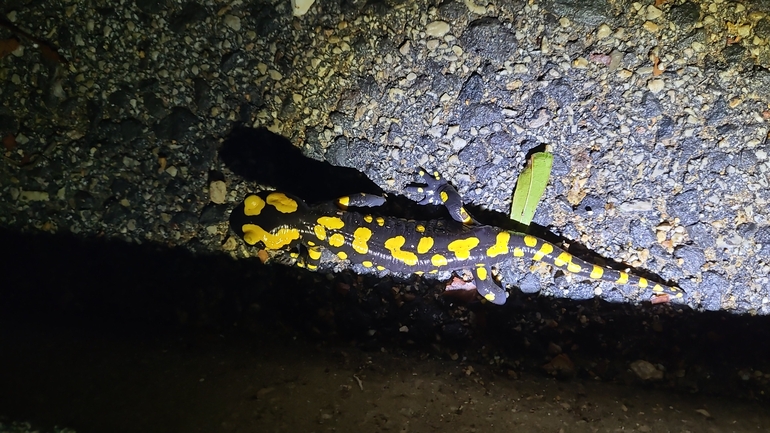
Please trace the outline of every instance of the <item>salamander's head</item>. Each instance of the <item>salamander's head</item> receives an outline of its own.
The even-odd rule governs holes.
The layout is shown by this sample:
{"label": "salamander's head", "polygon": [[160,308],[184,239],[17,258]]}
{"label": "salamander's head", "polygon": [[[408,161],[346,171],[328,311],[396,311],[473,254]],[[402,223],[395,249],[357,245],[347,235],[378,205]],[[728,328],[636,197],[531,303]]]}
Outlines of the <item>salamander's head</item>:
{"label": "salamander's head", "polygon": [[230,217],[230,227],[250,245],[254,245],[261,249],[274,250],[282,250],[297,243],[301,236],[300,227],[302,220],[308,209],[307,205],[301,200],[286,193],[271,191],[263,191],[246,197],[244,201],[233,210]]}

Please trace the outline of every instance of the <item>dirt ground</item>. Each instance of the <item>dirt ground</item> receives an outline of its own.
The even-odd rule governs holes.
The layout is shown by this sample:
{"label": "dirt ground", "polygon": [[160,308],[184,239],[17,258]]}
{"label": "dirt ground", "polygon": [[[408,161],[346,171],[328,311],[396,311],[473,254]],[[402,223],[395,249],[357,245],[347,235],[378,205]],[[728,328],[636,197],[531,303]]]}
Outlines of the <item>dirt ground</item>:
{"label": "dirt ground", "polygon": [[739,401],[699,394],[687,395],[578,379],[562,381],[532,373],[500,375],[483,365],[385,352],[364,352],[356,348],[267,336],[258,341],[254,335],[119,331],[62,324],[51,325],[5,320],[0,330],[0,414],[8,420],[26,420],[43,429],[65,426],[80,432],[334,432],[520,431],[525,432],[741,432],[770,431],[770,414],[760,403]]}

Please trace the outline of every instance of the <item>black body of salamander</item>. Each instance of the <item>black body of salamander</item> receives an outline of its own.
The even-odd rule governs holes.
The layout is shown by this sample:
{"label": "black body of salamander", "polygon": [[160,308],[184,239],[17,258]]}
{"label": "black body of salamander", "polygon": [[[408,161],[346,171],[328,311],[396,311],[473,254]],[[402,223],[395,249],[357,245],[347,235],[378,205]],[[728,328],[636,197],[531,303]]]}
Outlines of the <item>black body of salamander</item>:
{"label": "black body of salamander", "polygon": [[425,186],[409,188],[425,197],[419,204],[440,204],[446,207],[454,220],[417,221],[350,211],[348,207],[361,208],[375,207],[384,203],[384,197],[362,194],[343,197],[333,202],[310,207],[301,200],[289,194],[275,191],[265,191],[250,195],[231,213],[230,225],[249,245],[268,250],[296,250],[302,243],[308,253],[298,257],[297,264],[312,270],[317,269],[324,249],[336,254],[339,258],[375,271],[385,271],[405,275],[413,274],[438,275],[465,270],[472,272],[478,292],[488,301],[498,304],[505,304],[506,292],[494,280],[491,270],[507,263],[514,257],[541,261],[581,277],[612,282],[619,285],[628,284],[650,289],[654,294],[666,294],[675,298],[684,297],[681,289],[653,282],[635,275],[585,262],[551,243],[531,235],[476,223],[464,208],[459,194],[436,173],[431,174],[421,171]]}

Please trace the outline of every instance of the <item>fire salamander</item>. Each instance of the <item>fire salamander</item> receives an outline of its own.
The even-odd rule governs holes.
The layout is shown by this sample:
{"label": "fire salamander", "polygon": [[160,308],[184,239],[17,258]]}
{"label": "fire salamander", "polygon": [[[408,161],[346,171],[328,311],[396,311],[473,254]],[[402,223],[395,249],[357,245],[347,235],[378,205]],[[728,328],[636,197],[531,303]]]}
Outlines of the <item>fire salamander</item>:
{"label": "fire salamander", "polygon": [[361,269],[407,275],[416,274],[439,275],[464,270],[472,272],[477,290],[487,301],[497,304],[505,304],[507,292],[497,284],[491,272],[492,268],[500,269],[511,263],[514,257],[544,262],[580,277],[611,282],[620,285],[630,284],[651,290],[655,294],[666,294],[674,298],[683,298],[682,289],[653,282],[638,276],[588,263],[550,243],[534,236],[477,223],[466,211],[456,190],[436,173],[431,174],[421,171],[425,184],[406,188],[425,197],[418,204],[437,204],[445,206],[454,220],[417,221],[350,211],[348,207],[363,208],[381,206],[386,198],[361,193],[340,198],[335,201],[311,207],[290,194],[273,191],[265,191],[248,196],[230,215],[231,228],[244,239],[247,244],[271,251],[295,249],[296,264],[311,270],[319,269],[323,248]]}

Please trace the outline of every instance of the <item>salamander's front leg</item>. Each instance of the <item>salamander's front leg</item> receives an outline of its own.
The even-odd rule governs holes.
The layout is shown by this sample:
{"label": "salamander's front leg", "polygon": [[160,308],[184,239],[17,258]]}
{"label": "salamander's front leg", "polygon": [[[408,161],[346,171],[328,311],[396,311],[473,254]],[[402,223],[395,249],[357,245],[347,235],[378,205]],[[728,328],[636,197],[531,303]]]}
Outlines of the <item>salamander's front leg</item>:
{"label": "salamander's front leg", "polygon": [[365,193],[359,193],[337,198],[337,204],[341,209],[345,210],[349,207],[377,207],[383,205],[386,201],[386,197]]}
{"label": "salamander's front leg", "polygon": [[420,169],[419,174],[422,178],[424,182],[423,184],[414,184],[406,186],[407,191],[424,197],[417,203],[423,205],[429,204],[445,206],[452,218],[457,221],[467,225],[473,225],[477,224],[464,207],[461,197],[454,187],[448,184],[436,171],[429,173],[425,169]]}

